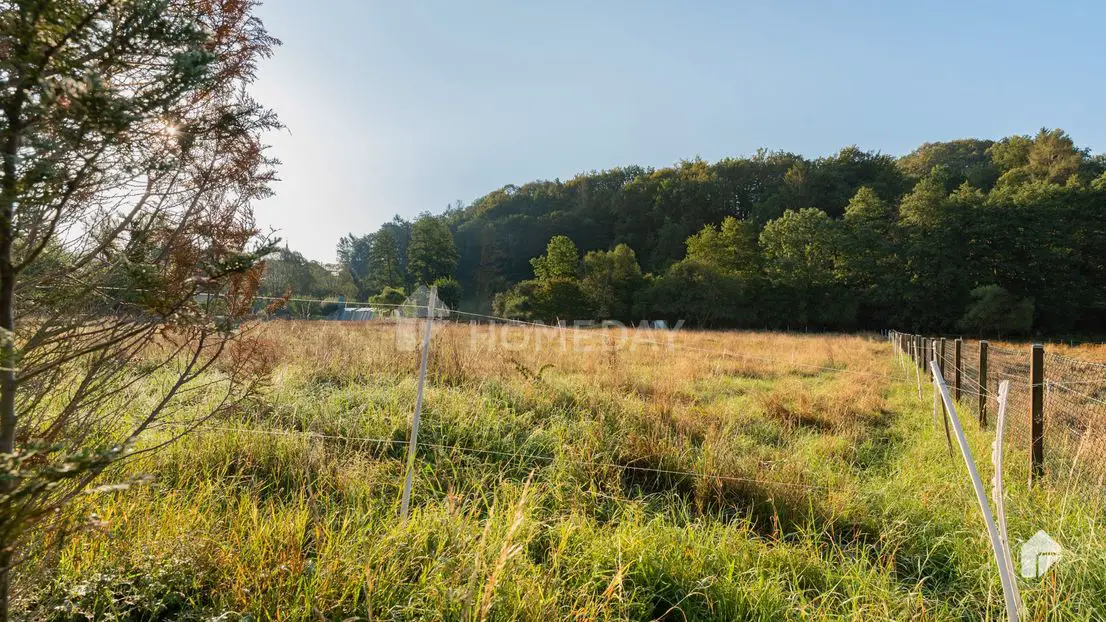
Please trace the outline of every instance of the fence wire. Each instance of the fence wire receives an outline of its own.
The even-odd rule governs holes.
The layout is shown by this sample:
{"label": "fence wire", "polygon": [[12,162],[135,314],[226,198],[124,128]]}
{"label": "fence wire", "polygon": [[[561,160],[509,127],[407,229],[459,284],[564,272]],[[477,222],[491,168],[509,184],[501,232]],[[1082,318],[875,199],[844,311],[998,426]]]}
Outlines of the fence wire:
{"label": "fence wire", "polygon": [[[1044,483],[1062,489],[1106,496],[1106,365],[1050,353],[1045,349],[1043,365],[1043,407]],[[988,345],[986,380],[981,380],[980,341],[962,340],[960,361],[955,358],[955,339],[931,339],[932,354],[940,364],[945,381],[952,391],[956,385],[956,372],[960,372],[960,408],[979,415],[982,407],[987,429],[993,429],[999,384],[1005,380],[1010,382],[1007,405],[1005,443],[1006,450],[1005,477],[1024,480],[1029,478],[1032,437],[1032,403],[1033,389],[1031,377],[1032,346],[1018,348]]]}
{"label": "fence wire", "polygon": [[1103,478],[1106,473],[1106,366],[1046,352],[1044,368],[1044,410],[1045,468],[1046,476],[1060,484],[1071,488],[1102,490]]}

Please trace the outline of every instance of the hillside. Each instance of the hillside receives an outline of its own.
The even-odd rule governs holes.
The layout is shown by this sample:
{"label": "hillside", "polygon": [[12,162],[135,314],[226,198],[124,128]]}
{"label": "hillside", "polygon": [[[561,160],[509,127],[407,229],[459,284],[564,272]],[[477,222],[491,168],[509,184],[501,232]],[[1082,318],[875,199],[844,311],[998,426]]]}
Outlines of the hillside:
{"label": "hillside", "polygon": [[[435,217],[427,213],[413,223],[397,218],[372,234],[344,238],[338,249],[346,270],[360,285],[357,294],[366,299],[390,287],[409,290],[420,282],[455,279],[460,304],[469,310],[495,311],[528,320],[614,319],[628,322],[648,318],[683,319],[699,326],[847,329],[899,326],[916,330],[961,331],[993,335],[1102,333],[1106,328],[1106,160],[1078,146],[1062,130],[1042,130],[1036,135],[925,144],[901,159],[848,146],[834,156],[810,160],[794,154],[762,151],[749,158],[727,158],[711,164],[698,159],[659,169],[628,167],[578,175],[572,179],[509,185]],[[555,280],[536,278],[532,260],[545,254],[556,236],[565,264]],[[450,232],[420,235],[415,228],[431,231],[444,223]],[[408,270],[409,261],[425,267],[418,277]]]}

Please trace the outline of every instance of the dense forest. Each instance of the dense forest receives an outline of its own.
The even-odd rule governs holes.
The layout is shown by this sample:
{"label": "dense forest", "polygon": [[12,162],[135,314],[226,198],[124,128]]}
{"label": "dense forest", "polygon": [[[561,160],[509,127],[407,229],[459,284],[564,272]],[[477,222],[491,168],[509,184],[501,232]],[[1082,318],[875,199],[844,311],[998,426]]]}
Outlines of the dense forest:
{"label": "dense forest", "polygon": [[574,178],[505,186],[472,202],[409,222],[398,217],[373,233],[344,237],[338,244],[339,268],[324,288],[277,278],[283,262],[277,257],[266,283],[270,291],[296,290],[313,295],[344,294],[353,299],[388,302],[421,283],[437,283],[446,300],[462,307],[531,320],[615,319],[628,322],[650,319],[684,320],[697,326],[814,329],[898,328],[1007,335],[1037,333],[1100,333],[1106,330],[1106,158],[1078,147],[1064,131],[1043,129],[1034,136],[1012,136],[997,141],[971,139],[929,143],[900,158],[847,146],[834,156],[812,159],[789,153],[761,151],[749,158],[727,158],[711,164],[698,159],[659,169],[634,166],[578,175]]}

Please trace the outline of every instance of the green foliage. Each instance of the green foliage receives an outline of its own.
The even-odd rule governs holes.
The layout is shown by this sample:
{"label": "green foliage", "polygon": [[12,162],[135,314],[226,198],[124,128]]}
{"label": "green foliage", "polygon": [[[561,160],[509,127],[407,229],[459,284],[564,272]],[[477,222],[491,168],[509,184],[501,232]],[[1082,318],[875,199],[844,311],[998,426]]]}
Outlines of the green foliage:
{"label": "green foliage", "polygon": [[[997,141],[969,139],[927,143],[900,159],[848,146],[832,156],[809,160],[790,153],[761,151],[749,158],[726,158],[713,164],[697,159],[658,169],[631,167],[582,174],[568,181],[540,181],[498,189],[465,206],[453,206],[437,220],[424,215],[418,226],[444,241],[447,226],[456,242],[456,278],[470,305],[487,310],[488,305],[537,318],[566,315],[547,288],[529,279],[576,281],[582,293],[574,318],[589,310],[601,318],[681,317],[701,325],[841,328],[898,326],[918,331],[952,330],[960,320],[972,289],[997,283],[1019,299],[1036,299],[1033,330],[1106,332],[1106,159],[1078,147],[1064,131],[1043,129],[1034,136],[1012,136]],[[418,241],[403,254],[414,267],[433,262],[434,247]],[[343,240],[344,256],[355,256],[352,238]],[[402,219],[385,225],[399,236]],[[396,277],[385,261],[376,271]],[[534,294],[544,302],[525,301]]]}
{"label": "green foliage", "polygon": [[396,216],[391,222],[383,224],[376,232],[361,236],[351,234],[340,239],[337,246],[337,253],[339,264],[350,278],[356,289],[356,299],[364,300],[388,287],[401,288],[406,284],[407,262],[407,254],[411,237],[412,225]]}
{"label": "green foliage", "polygon": [[[898,159],[898,166],[911,178],[918,179],[928,176],[936,167],[941,167],[948,171],[946,191],[950,191],[963,183],[967,183],[974,187],[988,190],[993,187],[1000,174],[1000,169],[992,159],[991,149],[995,144],[992,140],[963,139],[944,142],[926,143],[908,155]],[[1006,147],[998,147],[996,151],[1000,152]]]}
{"label": "green foliage", "polygon": [[806,208],[798,211],[789,210],[780,217],[768,223],[759,236],[764,259],[766,275],[773,283],[806,287],[825,287],[834,282],[834,258],[836,253],[838,229],[834,221],[824,212],[815,208]]}
{"label": "green foliage", "polygon": [[496,296],[493,305],[493,309],[496,315],[514,319],[552,323],[559,321],[590,320],[593,315],[579,281],[573,278],[555,277],[544,278],[521,282],[513,288]]}
{"label": "green foliage", "polygon": [[533,258],[530,262],[536,278],[540,280],[547,279],[571,279],[578,276],[580,257],[576,246],[568,236],[558,235],[550,239],[547,246],[545,255]]}
{"label": "green foliage", "polygon": [[686,259],[714,267],[719,270],[747,274],[756,272],[758,266],[757,229],[751,221],[743,221],[727,216],[717,228],[711,225],[706,225],[697,233],[686,240]]}
{"label": "green foliage", "polygon": [[664,319],[674,322],[683,320],[699,327],[714,327],[738,325],[755,325],[759,318],[767,316],[760,311],[753,284],[736,272],[724,270],[713,265],[690,259],[675,263],[662,277],[656,278],[640,298],[638,306],[640,316],[653,319]]}
{"label": "green foliage", "polygon": [[443,277],[435,280],[432,285],[437,288],[437,295],[439,300],[451,309],[458,309],[461,299],[461,289],[460,285],[456,279]]}
{"label": "green foliage", "polygon": [[407,298],[407,294],[401,288],[386,287],[378,293],[368,298],[368,303],[373,304],[380,305],[387,310],[395,306],[403,303]]}
{"label": "green foliage", "polygon": [[452,278],[457,265],[458,255],[453,236],[448,227],[441,219],[425,213],[417,219],[411,227],[410,241],[407,250],[407,262],[408,280],[412,286],[429,284],[440,278]]}
{"label": "green foliage", "polygon": [[644,284],[644,278],[634,252],[630,247],[624,244],[620,244],[611,251],[591,251],[584,258],[584,276],[581,281],[580,288],[589,301],[592,308],[599,319],[616,319],[628,322],[632,317],[635,297]]}
{"label": "green foliage", "polygon": [[975,332],[980,335],[998,337],[1027,334],[1031,329],[1034,313],[1034,302],[1032,298],[1018,299],[999,285],[987,285],[975,288],[970,293],[972,301],[957,325],[962,329]]}
{"label": "green foliage", "polygon": [[759,237],[763,256],[765,277],[774,290],[772,294],[777,320],[788,326],[850,326],[855,322],[857,301],[845,295],[837,277],[837,259],[842,236],[838,222],[831,219],[826,213],[813,207],[796,211],[789,210],[781,217],[768,223]]}

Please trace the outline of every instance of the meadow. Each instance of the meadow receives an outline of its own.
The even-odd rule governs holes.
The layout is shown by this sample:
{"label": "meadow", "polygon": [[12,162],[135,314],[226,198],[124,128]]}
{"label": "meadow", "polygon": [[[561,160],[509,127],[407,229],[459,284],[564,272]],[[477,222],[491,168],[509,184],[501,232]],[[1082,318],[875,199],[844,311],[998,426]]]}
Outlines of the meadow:
{"label": "meadow", "polygon": [[[998,620],[1004,617],[999,579],[964,466],[933,417],[932,388],[899,362],[888,343],[870,335],[806,335],[760,332],[643,331],[628,339],[619,332],[444,324],[433,338],[409,521],[397,518],[416,383],[418,352],[397,346],[392,325],[382,322],[271,322],[260,327],[275,369],[261,397],[232,415],[209,421],[184,439],[105,474],[105,481],[148,481],[83,497],[75,511],[89,518],[81,530],[44,529],[29,543],[15,579],[16,600],[26,619],[499,620],[780,620]],[[1065,546],[1065,558],[1046,578],[1020,582],[1028,620],[1100,620],[1106,613],[1106,537],[1100,500],[1045,486],[1029,491],[1020,476],[1008,480],[1010,537],[1015,545],[1043,528]],[[991,433],[962,416],[980,469],[989,478]]]}

